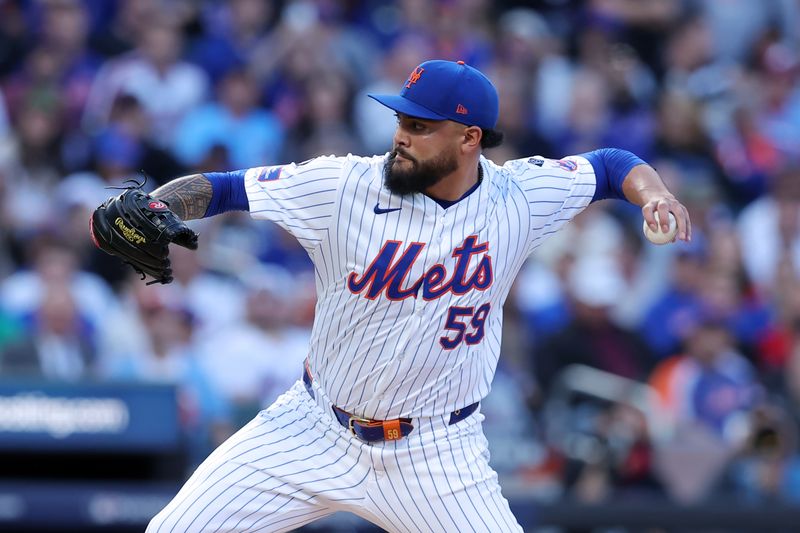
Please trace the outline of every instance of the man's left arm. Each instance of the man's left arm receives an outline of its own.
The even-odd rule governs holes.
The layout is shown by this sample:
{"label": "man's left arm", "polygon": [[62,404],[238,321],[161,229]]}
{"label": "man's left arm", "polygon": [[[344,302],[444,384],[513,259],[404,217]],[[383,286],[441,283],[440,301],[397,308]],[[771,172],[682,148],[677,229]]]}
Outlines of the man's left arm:
{"label": "man's left arm", "polygon": [[609,148],[604,148],[580,155],[588,159],[595,171],[596,181],[596,189],[593,201],[609,198],[617,198],[624,199],[642,208],[643,217],[652,230],[656,231],[657,225],[654,213],[658,212],[658,218],[662,221],[662,231],[666,232],[669,228],[669,220],[668,213],[672,213],[676,218],[677,226],[676,238],[685,241],[691,240],[691,223],[687,209],[675,197],[668,189],[655,169],[633,154],[624,150]]}

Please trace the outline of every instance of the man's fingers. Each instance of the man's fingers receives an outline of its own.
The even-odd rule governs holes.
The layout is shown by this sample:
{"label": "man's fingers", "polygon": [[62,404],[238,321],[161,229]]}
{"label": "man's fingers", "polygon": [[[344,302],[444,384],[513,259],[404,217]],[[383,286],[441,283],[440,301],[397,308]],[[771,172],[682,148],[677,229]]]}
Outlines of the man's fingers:
{"label": "man's fingers", "polygon": [[658,219],[660,223],[662,233],[668,233],[670,226],[670,221],[669,214],[671,210],[669,204],[666,202],[660,202],[657,209],[658,213]]}
{"label": "man's fingers", "polygon": [[691,225],[687,210],[684,206],[679,204],[675,214],[677,222],[678,231],[677,234],[678,238],[685,241],[689,241],[691,238]]}
{"label": "man's fingers", "polygon": [[642,209],[643,217],[652,231],[657,231],[657,223],[654,214],[654,207],[650,204],[646,204]]}
{"label": "man's fingers", "polygon": [[691,219],[688,210],[683,206],[682,206],[686,219],[686,239],[691,242],[692,236],[692,228]]}

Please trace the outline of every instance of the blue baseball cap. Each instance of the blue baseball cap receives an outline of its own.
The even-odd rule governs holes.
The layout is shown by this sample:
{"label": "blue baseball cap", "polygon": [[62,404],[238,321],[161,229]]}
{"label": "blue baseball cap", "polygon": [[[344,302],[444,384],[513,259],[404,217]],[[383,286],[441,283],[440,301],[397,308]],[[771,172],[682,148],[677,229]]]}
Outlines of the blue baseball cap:
{"label": "blue baseball cap", "polygon": [[399,95],[367,95],[394,111],[418,118],[434,120],[450,120],[471,126],[478,126],[484,129],[494,129],[498,116],[498,96],[495,86],[483,73],[461,61],[430,60],[421,64],[414,69],[404,84]]}

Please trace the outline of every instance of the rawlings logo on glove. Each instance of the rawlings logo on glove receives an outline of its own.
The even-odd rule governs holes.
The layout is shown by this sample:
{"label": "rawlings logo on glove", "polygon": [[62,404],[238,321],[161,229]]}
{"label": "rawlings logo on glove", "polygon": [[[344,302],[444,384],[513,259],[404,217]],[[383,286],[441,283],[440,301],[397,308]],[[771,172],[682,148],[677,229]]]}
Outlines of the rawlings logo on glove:
{"label": "rawlings logo on glove", "polygon": [[127,240],[136,244],[142,244],[146,243],[146,238],[138,233],[132,228],[126,227],[121,217],[117,217],[114,223],[121,231]]}
{"label": "rawlings logo on glove", "polygon": [[141,190],[141,185],[129,188],[119,195],[108,199],[94,211],[90,220],[90,234],[95,245],[103,251],[119,258],[131,266],[145,279],[147,275],[155,278],[147,284],[158,283],[166,284],[173,280],[168,245],[174,243],[192,250],[197,248],[197,234],[191,229],[161,201],[156,200]]}

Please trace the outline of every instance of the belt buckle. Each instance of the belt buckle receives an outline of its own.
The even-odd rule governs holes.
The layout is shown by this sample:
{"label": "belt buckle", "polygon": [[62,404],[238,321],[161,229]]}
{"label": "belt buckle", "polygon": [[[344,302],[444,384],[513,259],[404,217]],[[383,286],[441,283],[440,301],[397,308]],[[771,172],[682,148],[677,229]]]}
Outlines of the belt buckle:
{"label": "belt buckle", "polygon": [[368,423],[371,421],[368,419],[362,418],[355,416],[351,415],[348,421],[348,427],[353,436],[358,437],[354,429],[354,423],[357,422]]}

